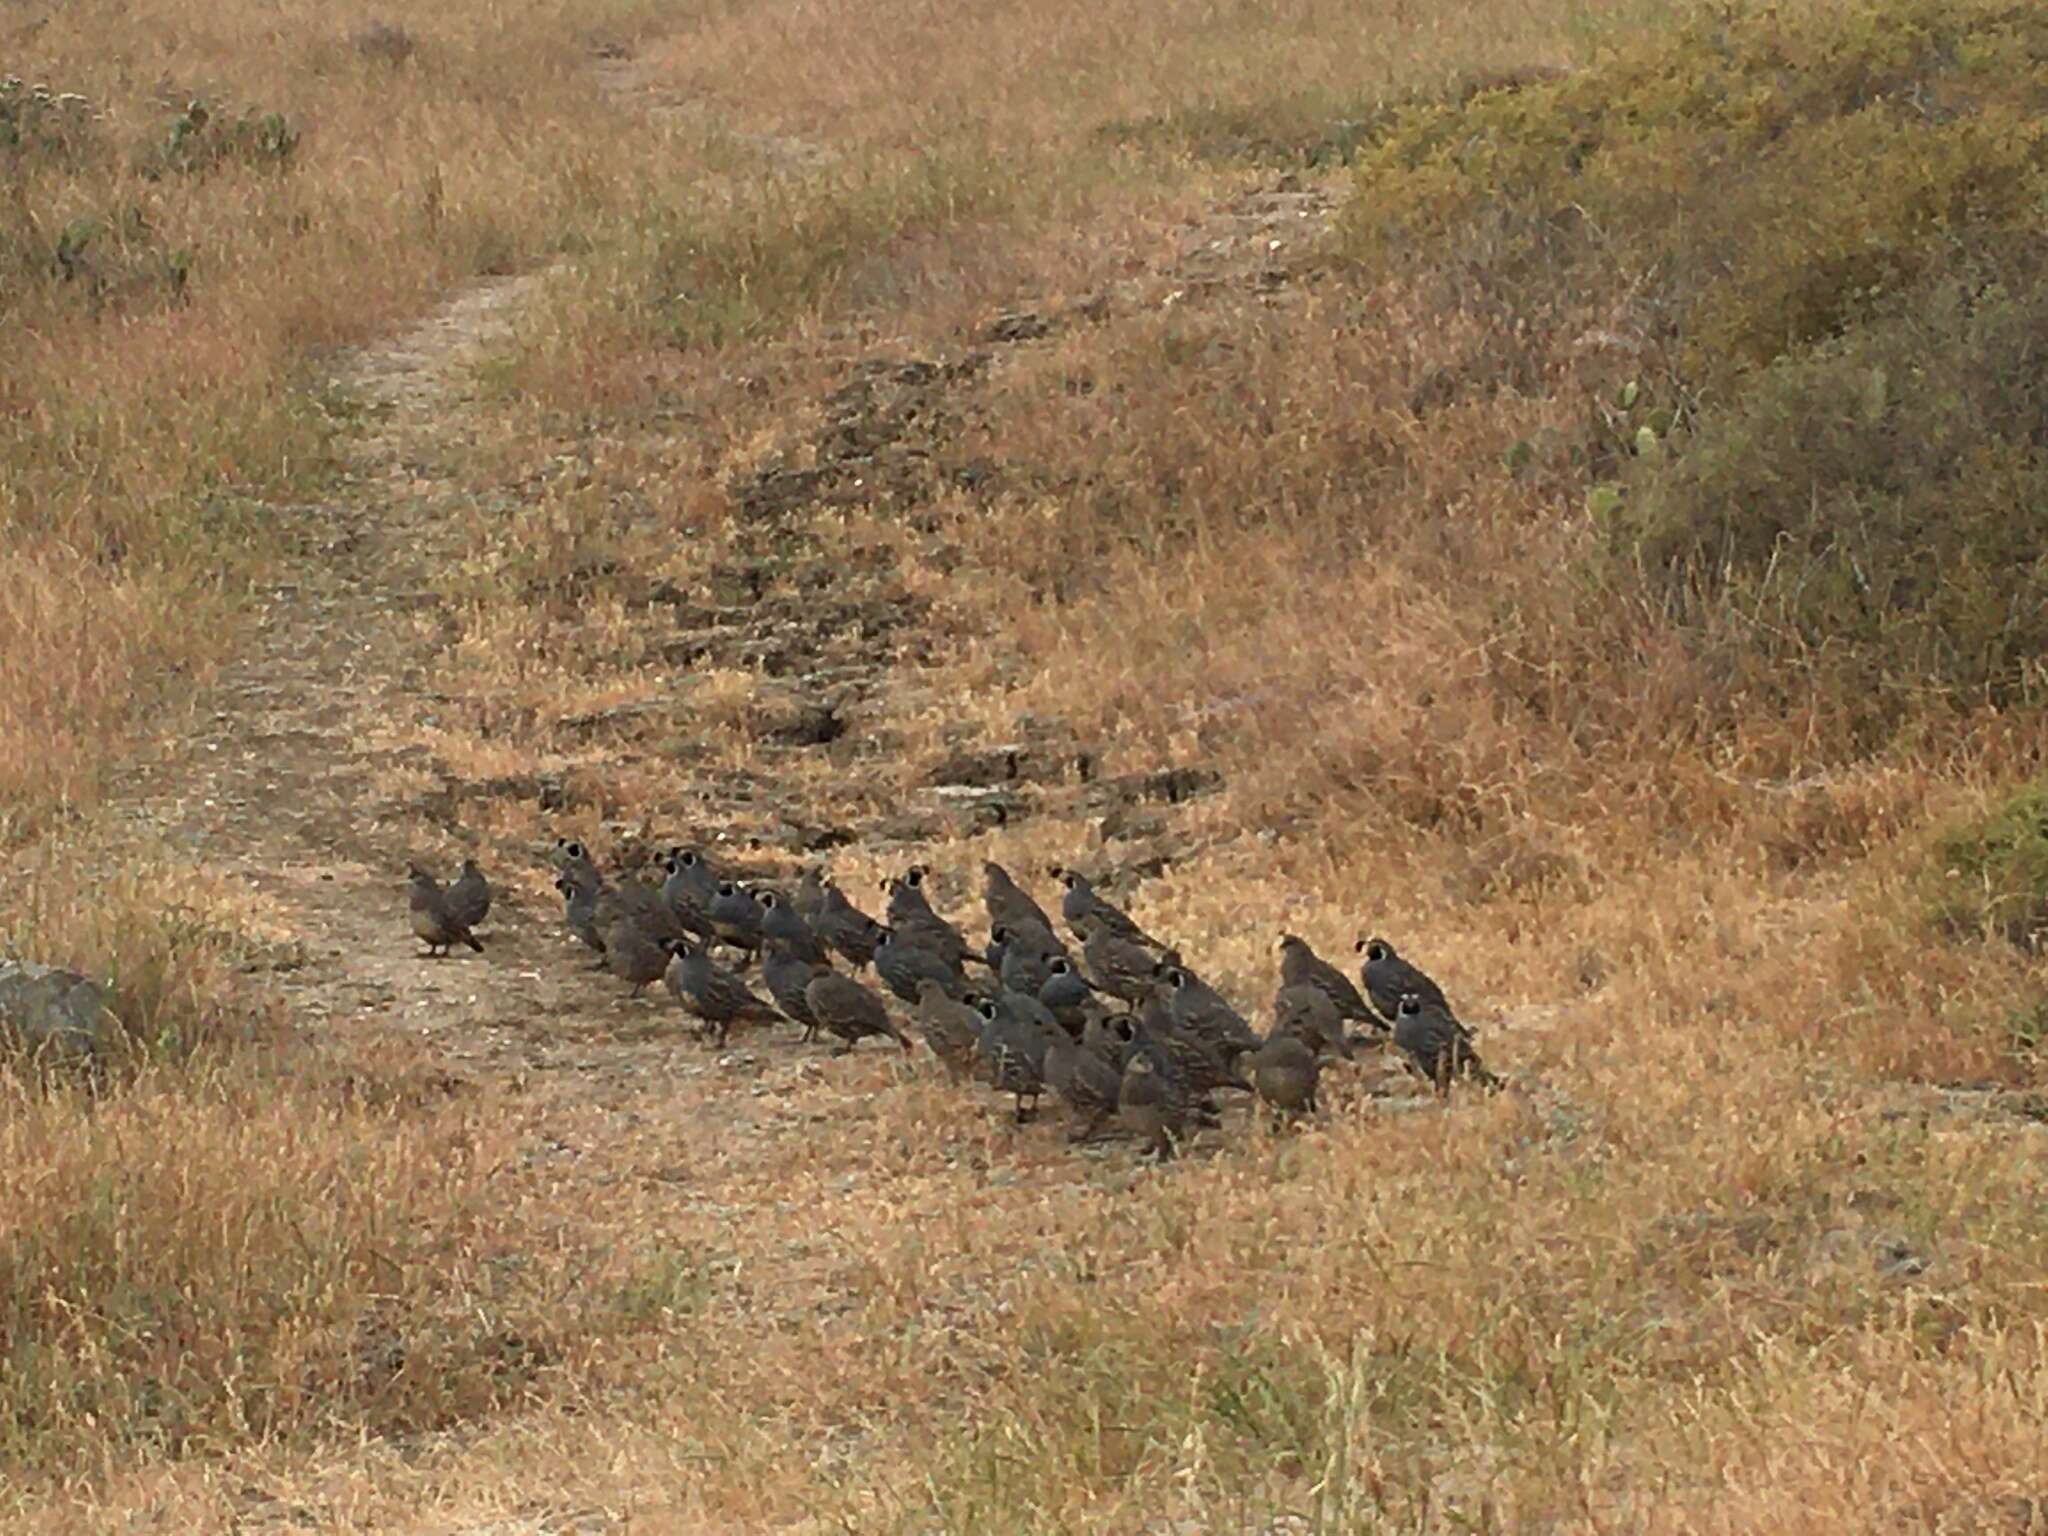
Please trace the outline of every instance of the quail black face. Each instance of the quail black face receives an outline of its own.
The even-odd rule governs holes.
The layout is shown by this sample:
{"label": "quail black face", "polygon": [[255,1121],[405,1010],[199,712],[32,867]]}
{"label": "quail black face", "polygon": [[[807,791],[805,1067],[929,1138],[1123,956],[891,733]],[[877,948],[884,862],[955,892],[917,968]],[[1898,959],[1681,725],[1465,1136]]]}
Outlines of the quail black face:
{"label": "quail black face", "polygon": [[1068,890],[1073,890],[1080,884],[1081,876],[1076,872],[1069,870],[1059,870],[1058,877]]}
{"label": "quail black face", "polygon": [[694,850],[682,850],[676,855],[677,861],[685,867],[694,867],[701,861],[699,856]]}
{"label": "quail black face", "polygon": [[566,856],[571,859],[581,859],[587,857],[587,851],[580,842],[572,840],[565,845],[563,850]]}
{"label": "quail black face", "polygon": [[1185,988],[1189,983],[1190,979],[1187,972],[1176,967],[1166,966],[1163,973],[1169,984],[1177,990]]}
{"label": "quail black face", "polygon": [[1398,1005],[1398,1014],[1403,1017],[1411,1017],[1419,1015],[1422,1006],[1420,998],[1415,993],[1406,993],[1401,998]]}
{"label": "quail black face", "polygon": [[991,942],[998,944],[1009,943],[1010,933],[1006,925],[997,924],[991,928]]}
{"label": "quail black face", "polygon": [[1111,1027],[1120,1041],[1124,1043],[1133,1043],[1136,1038],[1136,1020],[1132,1015],[1124,1014],[1111,1021]]}
{"label": "quail black face", "polygon": [[1363,951],[1369,962],[1378,963],[1388,960],[1392,955],[1391,947],[1383,940],[1375,939],[1366,944]]}
{"label": "quail black face", "polygon": [[773,891],[763,893],[758,899],[761,906],[766,910],[773,910],[778,903],[779,899]]}
{"label": "quail black face", "polygon": [[1070,973],[1072,968],[1069,962],[1063,957],[1056,957],[1050,962],[1049,970],[1052,975],[1064,976]]}
{"label": "quail black face", "polygon": [[984,1000],[977,1005],[977,1011],[988,1023],[996,1020],[998,1011],[994,1001]]}
{"label": "quail black face", "polygon": [[903,882],[914,889],[921,887],[926,873],[924,867],[919,865],[913,865],[904,873]]}
{"label": "quail black face", "polygon": [[738,888],[733,881],[721,881],[718,886],[718,894],[722,896],[731,896],[737,893]]}

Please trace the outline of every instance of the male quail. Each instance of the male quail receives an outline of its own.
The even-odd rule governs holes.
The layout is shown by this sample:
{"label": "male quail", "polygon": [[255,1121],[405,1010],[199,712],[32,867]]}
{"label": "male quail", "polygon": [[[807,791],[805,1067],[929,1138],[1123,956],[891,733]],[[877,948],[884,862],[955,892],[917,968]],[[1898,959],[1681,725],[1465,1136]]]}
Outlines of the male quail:
{"label": "male quail", "polygon": [[998,1091],[1012,1094],[1016,1100],[1015,1119],[1021,1124],[1035,1113],[1044,1085],[1043,1070],[1048,1040],[1042,1029],[1035,1023],[1006,1008],[993,999],[984,999],[979,1008],[983,1021],[979,1036],[979,1048],[990,1082]]}
{"label": "male quail", "polygon": [[717,881],[703,857],[693,849],[679,848],[670,851],[662,863],[666,874],[661,890],[663,900],[682,927],[693,934],[707,938],[712,936],[710,908],[717,895]]}
{"label": "male quail", "polygon": [[956,969],[963,965],[967,956],[967,946],[959,929],[938,915],[931,905],[924,889],[927,872],[922,866],[913,865],[899,878],[885,883],[889,896],[885,926],[912,939],[918,946],[934,952],[947,964]]}
{"label": "male quail", "polygon": [[591,969],[604,970],[603,956],[606,945],[597,914],[600,888],[565,870],[556,880],[556,888],[564,896],[564,923],[572,934],[597,953],[599,959]]}
{"label": "male quail", "polygon": [[709,909],[710,925],[715,935],[726,943],[750,954],[758,952],[762,943],[762,908],[752,893],[730,880],[720,881]]}
{"label": "male quail", "polygon": [[849,977],[830,971],[821,971],[806,985],[805,999],[821,1028],[843,1040],[839,1053],[849,1052],[860,1039],[874,1036],[896,1040],[907,1052],[912,1043],[890,1020],[884,1000],[872,990]]}
{"label": "male quail", "polygon": [[1282,988],[1310,987],[1324,993],[1334,1007],[1339,1020],[1355,1020],[1383,1033],[1386,1026],[1347,976],[1317,955],[1303,938],[1289,934],[1279,940]]}
{"label": "male quail", "polygon": [[761,914],[761,932],[765,942],[777,942],[815,966],[826,966],[829,962],[825,950],[807,921],[789,901],[772,891],[764,891],[758,898]]}
{"label": "male quail", "polygon": [[928,978],[921,982],[913,1019],[920,1033],[951,1078],[957,1082],[972,1075],[978,1053],[982,1017],[974,1007],[950,995],[938,980]]}
{"label": "male quail", "polygon": [[1050,974],[1053,961],[1064,957],[1064,948],[1055,940],[1049,943],[1042,931],[1028,925],[1005,930],[1010,939],[1003,947],[997,970],[1003,985],[1014,990],[1035,995]]}
{"label": "male quail", "polygon": [[709,1026],[716,1046],[724,1048],[733,1023],[773,1024],[783,1016],[770,1004],[756,996],[738,974],[712,960],[706,946],[687,939],[674,940],[664,975],[666,987],[685,1010]]}
{"label": "male quail", "polygon": [[1314,1049],[1300,1037],[1277,1030],[1242,1062],[1259,1097],[1279,1111],[1293,1113],[1316,1111],[1316,1095],[1320,1066]]}
{"label": "male quail", "polygon": [[1414,1067],[1441,1094],[1446,1094],[1454,1077],[1469,1076],[1483,1089],[1492,1090],[1503,1086],[1500,1079],[1485,1069],[1476,1052],[1470,1032],[1440,1005],[1411,992],[1399,999],[1392,1039]]}
{"label": "male quail", "polygon": [[433,876],[416,864],[408,865],[409,883],[409,914],[412,931],[427,947],[428,956],[445,957],[454,943],[462,943],[480,954],[484,946],[449,908],[445,892]]}
{"label": "male quail", "polygon": [[807,866],[803,871],[790,900],[797,913],[809,923],[823,907],[825,899],[825,886],[821,871],[815,866]]}
{"label": "male quail", "polygon": [[1208,1045],[1227,1065],[1236,1054],[1257,1048],[1260,1040],[1247,1021],[1216,990],[1181,966],[1165,965],[1159,974],[1167,989],[1164,998],[1169,1016],[1177,1027]]}
{"label": "male quail", "polygon": [[1066,957],[1056,957],[1048,963],[1046,978],[1038,990],[1038,1000],[1046,1006],[1069,1034],[1080,1034],[1099,993]]}
{"label": "male quail", "polygon": [[1436,982],[1397,953],[1391,943],[1381,937],[1358,940],[1355,949],[1364,957],[1361,978],[1373,1006],[1389,1023],[1394,1022],[1402,996],[1413,993],[1424,1003],[1452,1012],[1443,992]]}
{"label": "male quail", "polygon": [[457,878],[447,889],[445,896],[447,910],[465,927],[474,929],[486,920],[492,903],[493,895],[491,886],[474,858],[464,858]]}
{"label": "male quail", "polygon": [[1082,924],[1094,929],[1105,929],[1123,940],[1156,949],[1164,948],[1156,942],[1123,911],[1100,896],[1086,877],[1077,871],[1054,866],[1051,872],[1063,885],[1062,914],[1071,930],[1082,937]]}
{"label": "male quail", "polygon": [[906,1002],[917,1002],[923,981],[937,981],[948,994],[958,999],[968,990],[966,978],[957,966],[949,965],[938,953],[926,948],[903,930],[884,928],[872,957],[876,973],[895,995]]}

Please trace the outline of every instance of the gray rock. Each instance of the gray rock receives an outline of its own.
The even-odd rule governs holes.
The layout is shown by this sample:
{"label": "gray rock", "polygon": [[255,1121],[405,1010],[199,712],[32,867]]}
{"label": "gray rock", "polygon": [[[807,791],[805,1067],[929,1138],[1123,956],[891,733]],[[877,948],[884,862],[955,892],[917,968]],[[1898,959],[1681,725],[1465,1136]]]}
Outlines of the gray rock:
{"label": "gray rock", "polygon": [[68,1057],[90,1056],[103,1045],[115,1023],[106,1007],[104,992],[98,984],[75,973],[24,961],[0,960],[0,1042],[31,1051],[47,1050]]}

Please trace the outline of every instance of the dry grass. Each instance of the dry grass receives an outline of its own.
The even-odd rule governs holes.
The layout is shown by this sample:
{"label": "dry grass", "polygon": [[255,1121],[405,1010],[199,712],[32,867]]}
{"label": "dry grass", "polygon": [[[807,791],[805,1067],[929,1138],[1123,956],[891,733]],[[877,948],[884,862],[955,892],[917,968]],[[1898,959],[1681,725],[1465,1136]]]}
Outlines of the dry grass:
{"label": "dry grass", "polygon": [[[1390,101],[1587,61],[1602,38],[1665,23],[1643,7],[1138,4],[571,6],[381,18],[165,3],[58,11],[16,67],[88,96],[102,114],[87,148],[23,160],[24,244],[0,244],[0,321],[32,342],[1,383],[0,804],[35,843],[5,893],[11,933],[46,955],[126,975],[142,1048],[110,1084],[8,1079],[0,1103],[0,1446],[15,1526],[389,1530],[2026,1531],[2048,1520],[2041,1065],[2017,1030],[2043,979],[2026,947],[1929,924],[1928,852],[2039,765],[2041,720],[1939,702],[1873,752],[1825,692],[1788,685],[1760,710],[1642,594],[1590,586],[1585,466],[1516,446],[1574,440],[1622,361],[1545,336],[1311,236],[1268,251],[1263,196],[1322,225],[1356,189],[1328,160]],[[558,267],[446,435],[404,447],[459,488],[439,504],[459,546],[405,640],[433,695],[340,741],[385,750],[360,816],[378,837],[436,845],[452,828],[421,805],[456,784],[460,826],[535,910],[547,893],[525,856],[562,831],[610,848],[686,836],[780,871],[814,848],[856,894],[917,856],[964,914],[980,859],[1098,866],[1241,1004],[1264,1004],[1282,928],[1340,956],[1361,930],[1389,932],[1438,972],[1515,1091],[1447,1107],[1370,1095],[1377,1068],[1341,1077],[1323,1122],[1281,1134],[1243,1120],[1167,1170],[1010,1125],[916,1060],[822,1060],[756,1040],[716,1063],[577,977],[498,1054],[402,1010],[388,1031],[336,1010],[279,1017],[295,937],[279,903],[96,819],[52,837],[52,811],[93,809],[122,726],[228,651],[240,584],[317,548],[291,507],[370,495],[339,468],[377,421],[324,385],[334,358],[468,277]],[[295,125],[289,162],[143,177],[137,161],[194,95]],[[1003,744],[1034,764],[1004,825],[932,793],[948,758]],[[50,254],[72,220],[142,208],[89,296]],[[1184,803],[1100,798],[1104,782],[1179,765],[1216,770],[1224,787]],[[1045,337],[990,342],[990,320],[1017,308],[1054,321]],[[820,699],[844,734],[792,746]],[[809,473],[824,488],[772,507],[761,490]]]}

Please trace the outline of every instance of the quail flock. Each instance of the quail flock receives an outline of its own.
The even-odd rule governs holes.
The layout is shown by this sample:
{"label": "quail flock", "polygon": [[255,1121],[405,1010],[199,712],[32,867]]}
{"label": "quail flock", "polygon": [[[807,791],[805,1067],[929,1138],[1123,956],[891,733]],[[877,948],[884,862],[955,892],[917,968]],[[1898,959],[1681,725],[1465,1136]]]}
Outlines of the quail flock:
{"label": "quail flock", "polygon": [[[978,948],[932,905],[928,872],[918,865],[885,882],[884,918],[870,917],[815,867],[785,891],[753,886],[691,848],[672,848],[659,860],[660,882],[608,878],[583,843],[559,838],[553,860],[565,928],[636,995],[658,980],[708,1041],[723,1047],[735,1026],[798,1025],[807,1041],[825,1033],[844,1054],[871,1037],[910,1051],[914,1043],[893,1014],[891,998],[952,1081],[978,1080],[1010,1097],[1017,1122],[1030,1121],[1048,1095],[1073,1111],[1076,1142],[1118,1130],[1169,1159],[1194,1128],[1218,1124],[1222,1092],[1252,1094],[1278,1119],[1317,1113],[1325,1061],[1384,1046],[1441,1095],[1463,1082],[1490,1091],[1504,1084],[1480,1062],[1473,1031],[1454,1014],[1440,986],[1382,937],[1359,938],[1357,983],[1295,933],[1278,938],[1279,979],[1264,1035],[1210,982],[1072,869],[1052,869],[1062,888],[1058,922],[998,863],[982,866],[988,942]],[[471,930],[487,918],[494,893],[473,859],[446,888],[420,866],[410,866],[410,927],[432,957],[484,946]]]}

